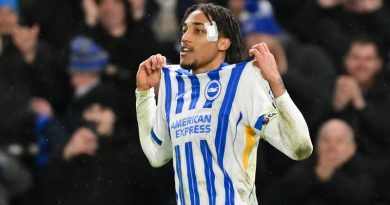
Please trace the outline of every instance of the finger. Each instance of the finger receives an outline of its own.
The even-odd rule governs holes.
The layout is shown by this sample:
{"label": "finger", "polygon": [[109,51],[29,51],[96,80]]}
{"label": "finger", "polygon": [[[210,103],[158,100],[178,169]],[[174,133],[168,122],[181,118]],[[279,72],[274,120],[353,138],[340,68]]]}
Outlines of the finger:
{"label": "finger", "polygon": [[266,43],[262,42],[264,43],[261,43],[261,46],[265,52],[269,53],[270,51]]}
{"label": "finger", "polygon": [[266,44],[263,42],[259,44],[261,45],[258,46],[258,50],[259,50],[261,54],[265,54],[267,52],[268,48],[266,48]]}
{"label": "finger", "polygon": [[260,60],[261,56],[260,52],[258,51],[260,50],[254,49],[250,49],[249,53],[251,57],[252,56],[253,56],[257,59],[255,60]]}
{"label": "finger", "polygon": [[156,65],[157,69],[159,69],[163,66],[163,62],[162,55],[161,54],[157,54],[156,56],[157,62],[157,67]]}
{"label": "finger", "polygon": [[255,45],[251,47],[254,49],[256,49],[260,51],[261,52],[265,52],[270,50],[268,49],[267,45],[263,42],[259,44],[255,44]]}
{"label": "finger", "polygon": [[256,48],[251,48],[249,51],[249,55],[251,56],[255,56],[255,54]]}
{"label": "finger", "polygon": [[32,26],[32,32],[34,36],[37,36],[39,34],[40,30],[40,29],[39,25],[35,24]]}
{"label": "finger", "polygon": [[151,71],[151,59],[150,58],[144,62],[144,66],[148,74],[149,73],[150,75]]}
{"label": "finger", "polygon": [[163,64],[161,65],[165,66],[166,64],[166,57],[164,56],[162,56],[163,60]]}
{"label": "finger", "polygon": [[157,65],[158,61],[157,63],[157,58],[154,54],[154,57],[153,55],[151,61],[152,59],[152,66],[151,67],[152,71],[156,70],[157,69]]}
{"label": "finger", "polygon": [[251,48],[256,49],[257,49],[260,44],[256,44],[251,47]]}

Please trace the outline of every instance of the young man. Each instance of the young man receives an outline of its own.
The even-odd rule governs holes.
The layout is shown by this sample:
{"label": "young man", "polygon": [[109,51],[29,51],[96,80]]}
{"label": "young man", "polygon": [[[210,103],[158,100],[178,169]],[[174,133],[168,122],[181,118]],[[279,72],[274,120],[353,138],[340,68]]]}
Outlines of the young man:
{"label": "young man", "polygon": [[[175,173],[177,204],[257,204],[254,185],[255,179],[257,145],[261,137],[293,159],[299,160],[307,158],[313,150],[307,126],[303,117],[289,97],[283,85],[275,60],[265,44],[258,44],[252,47],[249,53],[255,57],[255,61],[230,65],[226,64],[240,62],[242,41],[237,21],[230,11],[222,7],[211,4],[200,4],[190,7],[183,19],[180,60],[180,66],[165,66],[165,57],[158,54],[141,63],[137,76],[137,114],[141,145],[152,166],[161,166],[173,158]],[[153,87],[159,84],[158,106],[155,101]]]}

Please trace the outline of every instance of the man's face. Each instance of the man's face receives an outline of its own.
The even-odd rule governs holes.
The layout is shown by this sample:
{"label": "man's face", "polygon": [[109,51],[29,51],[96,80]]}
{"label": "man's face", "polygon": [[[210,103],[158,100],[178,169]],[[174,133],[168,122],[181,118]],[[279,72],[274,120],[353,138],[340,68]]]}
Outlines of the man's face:
{"label": "man's face", "polygon": [[70,81],[71,85],[76,88],[82,86],[87,85],[93,81],[94,81],[99,78],[97,73],[90,73],[74,72],[76,73],[72,73]]}
{"label": "man's face", "polygon": [[379,72],[382,66],[382,61],[377,52],[376,48],[373,44],[365,43],[356,43],[351,46],[350,50],[345,59],[344,62],[347,73],[357,80],[360,85],[365,85],[373,80],[378,72]]}
{"label": "man's face", "polygon": [[114,125],[116,121],[116,117],[114,112],[111,107],[107,107],[97,103],[95,103],[87,107],[83,114],[83,118],[88,121],[96,123],[97,127],[97,131],[99,135],[103,135],[107,133],[107,131],[112,130],[114,129]]}
{"label": "man's face", "polygon": [[105,28],[112,28],[114,27],[125,23],[125,15],[126,15],[124,3],[119,0],[102,0],[99,5],[99,12],[101,20],[102,23]]}
{"label": "man's face", "polygon": [[319,137],[317,144],[317,153],[320,157],[324,157],[329,160],[332,160],[335,164],[341,165],[349,159],[354,155],[356,146],[351,132],[346,124],[338,122],[332,122],[327,125],[322,131]]}
{"label": "man's face", "polygon": [[241,12],[245,10],[245,0],[229,0],[228,3],[228,7],[234,14],[234,16],[235,14],[238,18],[241,13]]}
{"label": "man's face", "polygon": [[202,11],[196,10],[190,14],[183,24],[182,31],[181,46],[180,59],[180,63],[181,67],[188,69],[195,70],[198,68],[205,66],[209,64],[215,60],[218,54],[218,50],[217,41],[211,42],[207,40],[207,31],[203,23],[209,23],[209,21],[205,15]]}
{"label": "man's face", "polygon": [[0,35],[10,35],[14,29],[18,24],[18,16],[10,7],[6,6],[0,8]]}
{"label": "man's face", "polygon": [[132,10],[143,9],[145,6],[145,2],[146,4],[145,0],[131,0],[129,1],[131,6]]}

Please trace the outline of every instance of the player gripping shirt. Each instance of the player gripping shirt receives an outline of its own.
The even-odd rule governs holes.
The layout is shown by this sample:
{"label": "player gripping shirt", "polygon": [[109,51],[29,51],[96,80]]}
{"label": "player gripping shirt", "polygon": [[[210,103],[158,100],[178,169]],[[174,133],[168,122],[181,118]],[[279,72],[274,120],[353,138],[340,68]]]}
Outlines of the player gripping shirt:
{"label": "player gripping shirt", "polygon": [[177,65],[165,66],[162,70],[157,107],[153,89],[141,92],[137,90],[137,113],[141,144],[144,151],[151,164],[156,167],[161,166],[173,158],[177,204],[257,204],[255,182],[257,147],[260,139],[264,139],[292,159],[301,159],[307,150],[302,150],[303,145],[311,144],[307,125],[302,115],[289,96],[287,92],[274,99],[268,83],[261,75],[260,71],[251,61],[231,65],[223,64],[218,68],[208,72],[195,75]]}

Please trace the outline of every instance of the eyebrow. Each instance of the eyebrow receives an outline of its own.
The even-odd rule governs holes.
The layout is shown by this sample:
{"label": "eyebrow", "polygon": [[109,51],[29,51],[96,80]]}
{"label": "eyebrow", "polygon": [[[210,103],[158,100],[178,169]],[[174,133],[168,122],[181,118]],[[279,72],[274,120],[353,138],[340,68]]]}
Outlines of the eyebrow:
{"label": "eyebrow", "polygon": [[[204,26],[204,23],[198,22],[191,22],[190,24],[198,26]],[[182,26],[187,26],[187,23],[183,23]]]}

